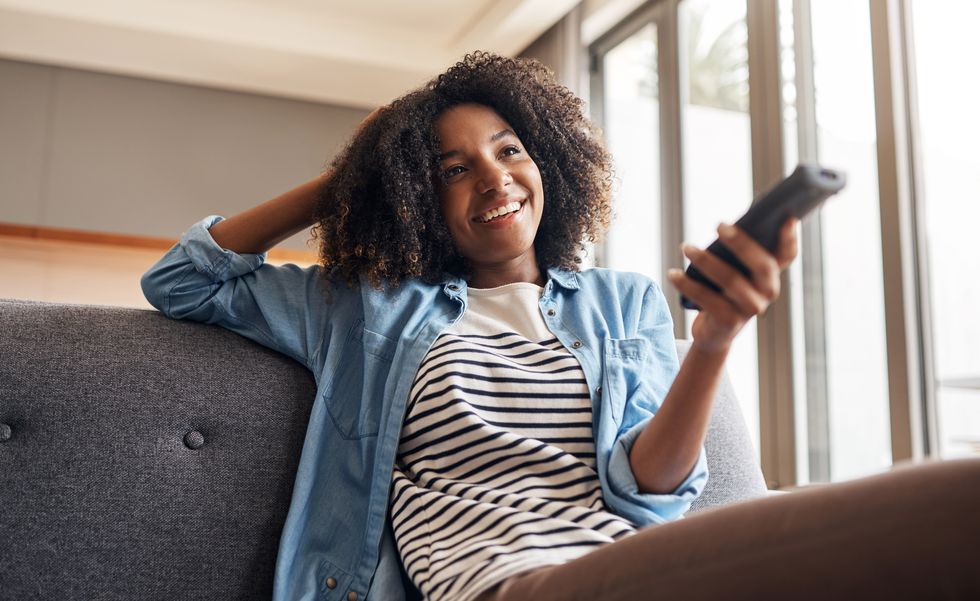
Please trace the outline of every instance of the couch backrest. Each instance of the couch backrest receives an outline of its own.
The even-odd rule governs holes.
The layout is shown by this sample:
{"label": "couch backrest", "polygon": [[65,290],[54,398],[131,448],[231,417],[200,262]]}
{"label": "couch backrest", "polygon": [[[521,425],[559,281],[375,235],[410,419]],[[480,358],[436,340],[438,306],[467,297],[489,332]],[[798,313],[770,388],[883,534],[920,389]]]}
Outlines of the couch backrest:
{"label": "couch backrest", "polygon": [[[759,462],[758,455],[751,441],[734,389],[726,371],[714,400],[712,415],[705,441],[705,448],[709,470],[709,478],[704,491],[692,505],[691,512],[759,497],[766,495],[766,486]],[[677,340],[678,355],[682,362],[690,346],[690,341]]]}
{"label": "couch backrest", "polygon": [[[311,372],[294,361],[220,328],[171,320],[154,311],[0,300],[0,587],[9,598],[133,599],[138,598],[269,599],[275,558],[315,390]],[[764,494],[764,484],[730,385],[726,380],[716,403],[707,442],[710,477],[705,492],[694,505],[696,510]]]}

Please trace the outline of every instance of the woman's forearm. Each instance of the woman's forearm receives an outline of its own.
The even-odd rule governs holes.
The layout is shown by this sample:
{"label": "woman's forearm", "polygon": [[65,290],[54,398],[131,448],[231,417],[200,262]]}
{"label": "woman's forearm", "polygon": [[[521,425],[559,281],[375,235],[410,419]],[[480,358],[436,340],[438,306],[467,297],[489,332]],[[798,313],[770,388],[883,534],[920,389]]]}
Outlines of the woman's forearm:
{"label": "woman's forearm", "polygon": [[668,278],[678,291],[702,307],[692,325],[692,346],[660,409],[638,437],[630,451],[630,464],[641,491],[651,493],[670,493],[687,478],[697,461],[709,423],[713,401],[731,344],[738,332],[754,317],[761,314],[779,295],[780,275],[797,254],[796,229],[799,220],[789,217],[780,228],[778,248],[772,253],[736,226],[721,224],[718,229],[719,239],[750,271],[749,275],[743,274],[710,252],[683,244],[683,252],[706,277],[720,285],[722,289],[714,290],[695,281],[678,268],[668,270]]}
{"label": "woman's forearm", "polygon": [[[332,175],[332,169],[327,172],[277,197],[216,224],[210,228],[210,232],[216,243],[228,250],[240,253],[256,253],[265,252],[290,236],[312,226],[314,222],[313,214],[318,188]],[[387,108],[383,106],[374,110],[359,124],[354,133],[355,137],[360,135],[368,124]]]}
{"label": "woman's forearm", "polygon": [[701,350],[695,346],[688,353],[661,407],[636,440],[630,452],[630,464],[641,493],[667,494],[676,489],[687,477],[697,461],[709,423],[714,397],[723,372],[727,350],[711,352]]}
{"label": "woman's forearm", "polygon": [[328,174],[313,179],[272,199],[222,221],[211,227],[210,232],[216,243],[226,249],[239,253],[256,253],[265,252],[290,236],[313,225],[313,211],[318,189]]}

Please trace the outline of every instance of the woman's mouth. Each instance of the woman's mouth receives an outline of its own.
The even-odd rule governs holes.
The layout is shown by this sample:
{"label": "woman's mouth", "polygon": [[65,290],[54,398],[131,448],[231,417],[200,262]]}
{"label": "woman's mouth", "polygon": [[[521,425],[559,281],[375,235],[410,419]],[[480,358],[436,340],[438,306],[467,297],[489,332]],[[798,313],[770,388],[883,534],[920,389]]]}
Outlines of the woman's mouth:
{"label": "woman's mouth", "polygon": [[511,220],[515,216],[520,212],[527,200],[523,201],[514,201],[503,206],[492,209],[479,216],[475,217],[474,221],[481,224],[493,224]]}

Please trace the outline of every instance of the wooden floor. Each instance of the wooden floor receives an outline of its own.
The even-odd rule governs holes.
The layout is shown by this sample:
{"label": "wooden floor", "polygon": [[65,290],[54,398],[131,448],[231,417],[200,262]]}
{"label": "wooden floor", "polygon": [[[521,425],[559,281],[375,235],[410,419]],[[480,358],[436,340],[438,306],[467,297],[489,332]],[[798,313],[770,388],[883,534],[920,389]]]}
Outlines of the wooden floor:
{"label": "wooden floor", "polygon": [[142,295],[139,282],[141,275],[161,257],[164,251],[129,247],[6,236],[0,236],[0,298],[24,299],[57,302],[151,308]]}

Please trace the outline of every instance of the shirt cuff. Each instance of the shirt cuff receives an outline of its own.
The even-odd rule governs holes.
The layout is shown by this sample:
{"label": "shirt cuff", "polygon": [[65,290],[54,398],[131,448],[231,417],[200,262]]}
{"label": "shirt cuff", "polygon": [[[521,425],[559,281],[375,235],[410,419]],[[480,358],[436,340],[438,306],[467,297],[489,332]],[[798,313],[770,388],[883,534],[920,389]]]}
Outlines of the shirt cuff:
{"label": "shirt cuff", "polygon": [[680,518],[689,509],[692,502],[701,494],[708,479],[708,470],[705,449],[701,447],[698,459],[686,478],[671,493],[661,494],[641,493],[629,460],[630,451],[637,438],[652,418],[648,418],[637,424],[619,437],[614,446],[610,457],[608,477],[612,492],[626,501],[636,515],[624,516],[638,524],[663,523]]}
{"label": "shirt cuff", "polygon": [[179,243],[198,271],[211,277],[214,282],[223,282],[254,271],[265,262],[267,253],[237,253],[223,248],[215,242],[209,231],[214,224],[224,220],[223,216],[211,215],[194,224],[182,234]]}

